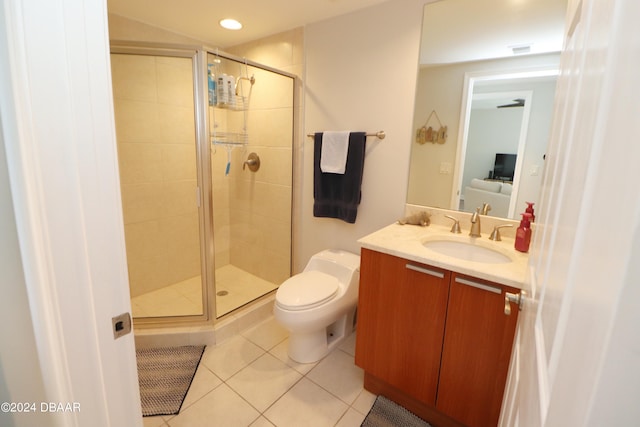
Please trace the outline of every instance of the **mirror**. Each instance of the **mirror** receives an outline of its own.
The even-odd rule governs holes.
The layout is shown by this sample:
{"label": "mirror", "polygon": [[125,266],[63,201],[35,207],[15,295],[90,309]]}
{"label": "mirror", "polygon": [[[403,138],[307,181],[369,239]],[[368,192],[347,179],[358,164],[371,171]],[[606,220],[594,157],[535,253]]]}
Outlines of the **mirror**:
{"label": "mirror", "polygon": [[[418,137],[420,129],[448,127],[445,143],[433,143],[415,138],[412,145],[407,200],[410,204],[468,211],[473,211],[484,203],[492,205],[488,215],[517,219],[528,203],[538,201],[544,168],[543,158],[549,135],[555,86],[564,31],[565,0],[541,0],[518,5],[508,0],[447,0],[425,5],[424,12],[419,74],[417,83],[413,132]],[[506,166],[506,175],[499,171]]]}

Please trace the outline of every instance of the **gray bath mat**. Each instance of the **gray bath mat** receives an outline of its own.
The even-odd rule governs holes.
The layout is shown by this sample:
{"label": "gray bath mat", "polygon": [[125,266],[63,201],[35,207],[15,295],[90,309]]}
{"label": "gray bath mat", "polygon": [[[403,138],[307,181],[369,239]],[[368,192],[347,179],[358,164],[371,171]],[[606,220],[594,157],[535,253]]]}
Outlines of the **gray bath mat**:
{"label": "gray bath mat", "polygon": [[205,346],[183,346],[179,347],[157,348],[144,348],[136,350],[137,364],[143,416],[164,415],[172,415],[178,413],[190,386],[203,353]]}
{"label": "gray bath mat", "polygon": [[374,404],[361,425],[361,427],[413,427],[430,427],[430,424],[421,419],[406,409],[392,401],[382,396],[378,396]]}

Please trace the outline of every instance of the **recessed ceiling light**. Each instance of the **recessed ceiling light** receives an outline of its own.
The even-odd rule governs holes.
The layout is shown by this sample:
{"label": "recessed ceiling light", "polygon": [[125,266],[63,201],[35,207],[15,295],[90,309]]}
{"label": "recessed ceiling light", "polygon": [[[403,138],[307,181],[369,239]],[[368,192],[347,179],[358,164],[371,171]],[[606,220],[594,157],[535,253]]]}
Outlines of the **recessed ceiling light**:
{"label": "recessed ceiling light", "polygon": [[223,28],[231,30],[238,30],[242,28],[242,24],[238,21],[234,19],[230,19],[228,18],[226,19],[222,19],[219,23]]}

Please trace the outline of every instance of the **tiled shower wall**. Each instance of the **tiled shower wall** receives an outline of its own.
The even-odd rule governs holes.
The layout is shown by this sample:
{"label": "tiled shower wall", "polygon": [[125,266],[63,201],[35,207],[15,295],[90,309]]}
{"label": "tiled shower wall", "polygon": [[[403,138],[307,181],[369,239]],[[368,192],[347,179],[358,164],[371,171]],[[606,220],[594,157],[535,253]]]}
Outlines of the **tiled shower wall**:
{"label": "tiled shower wall", "polygon": [[111,56],[118,151],[131,295],[136,296],[196,276],[200,274],[199,228],[196,195],[197,182],[193,98],[192,65],[190,58],[177,58],[114,54]]}

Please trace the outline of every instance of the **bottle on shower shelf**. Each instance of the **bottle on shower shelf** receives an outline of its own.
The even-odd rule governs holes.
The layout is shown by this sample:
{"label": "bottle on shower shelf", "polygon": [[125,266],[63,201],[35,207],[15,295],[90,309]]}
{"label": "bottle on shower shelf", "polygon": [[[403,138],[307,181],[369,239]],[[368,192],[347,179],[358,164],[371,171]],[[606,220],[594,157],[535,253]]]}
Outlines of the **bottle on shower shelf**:
{"label": "bottle on shower shelf", "polygon": [[210,106],[218,105],[217,104],[216,78],[213,69],[214,65],[212,64],[208,64],[208,101]]}
{"label": "bottle on shower shelf", "polygon": [[235,85],[235,79],[232,75],[228,75],[226,79],[227,88],[228,96],[228,105],[232,107],[235,106],[236,102]]}
{"label": "bottle on shower shelf", "polygon": [[226,106],[228,102],[228,92],[227,79],[227,75],[223,73],[217,76],[217,89],[218,93],[217,100],[217,106]]}

